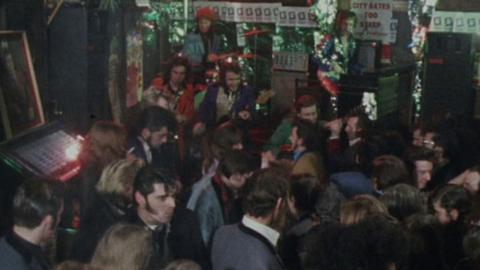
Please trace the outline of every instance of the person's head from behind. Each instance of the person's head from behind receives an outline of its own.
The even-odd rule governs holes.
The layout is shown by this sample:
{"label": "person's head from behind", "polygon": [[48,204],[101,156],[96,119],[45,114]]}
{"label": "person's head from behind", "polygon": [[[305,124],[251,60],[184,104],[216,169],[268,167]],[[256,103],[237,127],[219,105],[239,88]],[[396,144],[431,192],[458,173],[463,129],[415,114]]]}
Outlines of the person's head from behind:
{"label": "person's head from behind", "polygon": [[479,191],[480,189],[480,165],[476,165],[468,169],[466,177],[465,175],[465,180],[463,186],[468,193],[472,195],[480,195]]}
{"label": "person's head from behind", "polygon": [[145,270],[148,268],[153,251],[152,238],[152,233],[140,226],[127,224],[116,224],[109,228],[98,243],[94,254],[90,264],[93,269],[112,270],[120,269]]}
{"label": "person's head from behind", "polygon": [[169,223],[171,221],[176,205],[175,199],[177,194],[179,191],[179,186],[174,176],[166,172],[154,168],[150,166],[146,166],[139,171],[134,180],[133,190],[135,202],[137,206],[137,213],[144,223],[148,225],[157,225]]}
{"label": "person's head from behind", "polygon": [[418,189],[410,185],[404,184],[398,184],[384,190],[384,194],[379,198],[384,204],[387,208],[389,213],[394,217],[401,221],[414,214],[419,213],[426,213],[426,204],[425,199],[422,195]]}
{"label": "person's head from behind", "polygon": [[302,95],[296,99],[295,104],[296,116],[301,119],[314,123],[318,122],[318,116],[317,103],[314,97],[310,95]]}
{"label": "person's head from behind", "polygon": [[246,182],[247,178],[251,175],[252,169],[248,157],[245,153],[240,150],[232,150],[226,154],[220,162],[218,168],[218,172],[223,182],[234,194],[239,195]]}
{"label": "person's head from behind", "polygon": [[165,81],[167,84],[169,83],[174,86],[178,86],[185,83],[189,80],[191,71],[191,66],[187,58],[182,56],[174,56],[169,62],[165,72]]}
{"label": "person's head from behind", "polygon": [[441,225],[436,217],[430,214],[422,213],[424,214],[415,214],[406,219],[404,223],[409,237],[409,241],[411,256],[409,269],[415,270],[416,269],[445,269],[445,263],[442,257],[444,245]]}
{"label": "person's head from behind", "polygon": [[217,159],[222,159],[226,152],[234,150],[234,149],[239,150],[243,150],[242,137],[242,133],[240,129],[231,122],[225,122],[214,130],[212,137],[212,140],[210,144],[210,148],[213,156]]}
{"label": "person's head from behind", "polygon": [[465,221],[466,216],[470,211],[472,207],[472,203],[468,194],[462,187],[455,185],[447,185],[442,187],[434,193],[432,200],[432,205],[435,212],[435,215],[440,223],[445,225],[451,223],[461,223]]}
{"label": "person's head from behind", "polygon": [[388,215],[388,211],[385,205],[380,201],[376,198],[370,195],[365,194],[361,195],[358,195],[351,199],[343,203],[340,210],[340,223],[344,225],[349,225],[357,223],[367,217],[375,215],[382,214]]}
{"label": "person's head from behind", "polygon": [[226,62],[221,65],[220,69],[219,80],[219,84],[226,90],[230,92],[234,92],[238,90],[241,83],[241,69],[238,63],[234,62]]}
{"label": "person's head from behind", "polygon": [[310,122],[302,119],[298,119],[294,122],[290,137],[291,144],[294,151],[306,151],[304,150],[313,151],[319,151],[321,148],[320,136],[320,132],[317,126]]}
{"label": "person's head from behind", "polygon": [[382,190],[396,184],[409,182],[409,174],[403,160],[395,156],[391,155],[383,155],[374,159],[373,162],[371,177],[373,181],[374,187],[377,190]]}
{"label": "person's head from behind", "polygon": [[137,132],[136,136],[140,136],[151,146],[149,147],[157,148],[161,145],[168,142],[171,138],[171,134],[176,131],[176,123],[175,116],[169,111],[163,108],[156,106],[151,106],[143,110],[137,122],[136,132]]}
{"label": "person's head from behind", "polygon": [[389,216],[380,214],[366,217],[357,223],[344,227],[344,231],[337,240],[338,242],[338,256],[341,258],[337,269],[358,269],[381,270],[403,269],[408,261],[409,248],[408,245],[408,239],[406,234],[398,223]]}
{"label": "person's head from behind", "polygon": [[204,7],[197,10],[196,17],[199,32],[203,34],[208,34],[212,32],[212,24],[217,20],[218,16],[214,10],[209,7]]}
{"label": "person's head from behind", "polygon": [[364,133],[367,132],[371,124],[371,122],[365,112],[360,109],[360,108],[354,110],[346,115],[345,133],[350,141],[359,138],[361,138]]}
{"label": "person's head from behind", "polygon": [[95,188],[99,193],[112,199],[117,205],[126,206],[132,203],[133,193],[133,183],[138,171],[142,168],[143,164],[140,160],[135,160],[124,159],[110,163],[105,167],[99,180]]}
{"label": "person's head from behind", "polygon": [[287,201],[289,194],[289,186],[287,176],[278,172],[274,169],[264,169],[255,173],[247,182],[245,186],[245,195],[243,201],[243,208],[245,213],[249,216],[263,221],[268,226],[280,232],[284,226],[287,210]]}
{"label": "person's head from behind", "polygon": [[42,179],[26,179],[19,187],[16,192],[13,202],[13,211],[14,231],[21,236],[25,233],[31,234],[30,240],[37,245],[43,245],[53,237],[63,211],[63,198],[62,196],[64,187],[61,183]]}
{"label": "person's head from behind", "polygon": [[429,148],[423,147],[412,147],[407,149],[404,160],[406,161],[411,173],[414,180],[415,185],[418,189],[423,190],[427,187],[428,182],[432,179],[432,174],[434,166],[435,156],[435,152]]}
{"label": "person's head from behind", "polygon": [[292,175],[290,178],[290,195],[288,201],[289,211],[297,218],[310,214],[315,213],[315,206],[318,198],[323,188],[318,178],[307,174],[303,174],[299,175]]}
{"label": "person's head from behind", "polygon": [[384,136],[380,134],[375,130],[370,130],[367,132],[363,133],[361,138],[361,142],[356,148],[356,152],[354,156],[355,160],[355,165],[352,169],[362,171],[366,175],[371,175],[373,170],[374,161],[377,157],[388,154],[389,148]]}
{"label": "person's head from behind", "polygon": [[127,133],[124,127],[111,121],[96,121],[90,129],[87,135],[83,150],[82,157],[87,160],[91,160],[93,162],[97,162],[101,167],[105,166],[111,162],[117,160],[124,158],[126,155]]}

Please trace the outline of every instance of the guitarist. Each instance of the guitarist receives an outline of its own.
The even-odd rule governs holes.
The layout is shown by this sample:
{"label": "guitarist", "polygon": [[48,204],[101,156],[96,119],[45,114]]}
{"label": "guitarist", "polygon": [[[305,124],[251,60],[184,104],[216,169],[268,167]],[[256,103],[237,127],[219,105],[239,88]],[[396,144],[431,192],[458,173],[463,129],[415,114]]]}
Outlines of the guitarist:
{"label": "guitarist", "polygon": [[199,117],[203,126],[210,129],[220,124],[229,120],[239,120],[250,121],[253,117],[255,106],[255,95],[253,90],[250,86],[241,84],[241,68],[236,62],[227,62],[222,65],[220,71],[219,82],[208,87],[207,92],[199,110]]}

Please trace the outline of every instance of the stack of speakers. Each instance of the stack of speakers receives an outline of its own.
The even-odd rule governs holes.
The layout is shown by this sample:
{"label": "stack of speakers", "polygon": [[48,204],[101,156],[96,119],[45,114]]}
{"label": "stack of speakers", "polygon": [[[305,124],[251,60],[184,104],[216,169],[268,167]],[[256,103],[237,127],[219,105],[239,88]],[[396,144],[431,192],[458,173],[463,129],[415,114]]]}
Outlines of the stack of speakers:
{"label": "stack of speakers", "polygon": [[432,33],[427,34],[427,46],[425,56],[425,65],[423,81],[422,106],[421,116],[424,121],[441,121],[447,117],[460,117],[468,119],[472,119],[475,96],[473,85],[474,55],[475,48],[474,37],[472,34],[460,33]]}

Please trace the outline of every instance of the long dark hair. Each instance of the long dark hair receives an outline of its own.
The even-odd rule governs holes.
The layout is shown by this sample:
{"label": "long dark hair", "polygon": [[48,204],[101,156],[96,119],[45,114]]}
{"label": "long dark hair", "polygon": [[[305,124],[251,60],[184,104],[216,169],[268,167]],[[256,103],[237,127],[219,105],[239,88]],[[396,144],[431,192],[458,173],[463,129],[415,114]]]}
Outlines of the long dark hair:
{"label": "long dark hair", "polygon": [[176,55],[169,61],[166,67],[165,73],[164,75],[165,83],[168,84],[171,78],[171,72],[174,67],[180,66],[184,66],[185,68],[185,84],[189,82],[190,82],[191,76],[191,66],[189,60],[185,57],[178,55]]}

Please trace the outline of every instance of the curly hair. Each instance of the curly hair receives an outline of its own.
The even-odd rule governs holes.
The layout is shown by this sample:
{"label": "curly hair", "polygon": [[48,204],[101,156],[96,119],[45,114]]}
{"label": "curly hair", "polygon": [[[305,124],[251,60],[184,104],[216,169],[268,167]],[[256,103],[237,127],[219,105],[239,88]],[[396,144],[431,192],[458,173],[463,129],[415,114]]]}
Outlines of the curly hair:
{"label": "curly hair", "polygon": [[170,81],[172,69],[178,66],[182,66],[185,67],[185,82],[189,82],[191,77],[191,69],[192,71],[191,65],[188,59],[189,58],[183,57],[185,56],[176,55],[169,61],[166,67],[164,78],[164,82],[168,84],[169,80]]}

